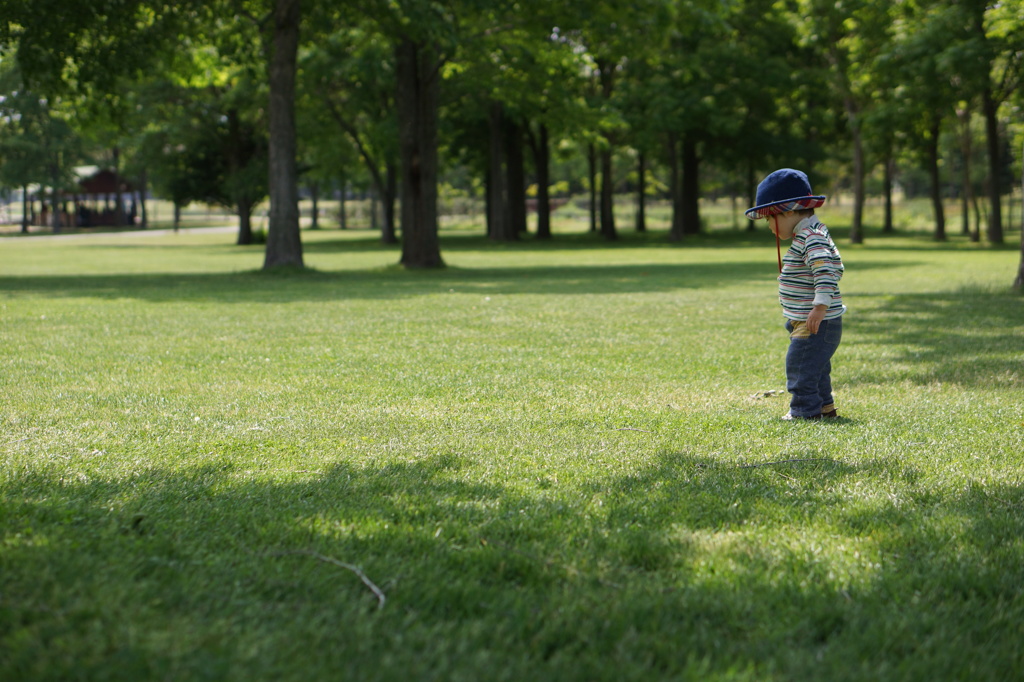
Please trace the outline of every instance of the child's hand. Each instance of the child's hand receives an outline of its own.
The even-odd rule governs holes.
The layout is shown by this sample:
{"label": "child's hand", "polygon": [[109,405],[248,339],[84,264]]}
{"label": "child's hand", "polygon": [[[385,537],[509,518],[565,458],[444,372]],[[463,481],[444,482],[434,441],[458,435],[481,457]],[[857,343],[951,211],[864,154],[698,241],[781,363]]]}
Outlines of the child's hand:
{"label": "child's hand", "polygon": [[816,334],[825,315],[827,307],[823,305],[815,305],[809,314],[806,323],[807,327],[811,334]]}

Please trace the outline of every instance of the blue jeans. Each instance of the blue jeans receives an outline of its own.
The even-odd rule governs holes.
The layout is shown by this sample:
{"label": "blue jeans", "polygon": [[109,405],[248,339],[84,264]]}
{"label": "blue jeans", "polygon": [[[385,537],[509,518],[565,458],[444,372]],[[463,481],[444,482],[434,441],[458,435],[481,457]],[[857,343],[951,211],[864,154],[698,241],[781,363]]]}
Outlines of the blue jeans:
{"label": "blue jeans", "polygon": [[840,344],[842,335],[842,317],[829,320],[822,320],[817,334],[808,334],[803,322],[786,321],[785,328],[791,333],[790,344],[786,358],[787,388],[791,395],[790,412],[794,417],[812,417],[821,414],[823,407],[833,405],[831,378],[831,359]]}

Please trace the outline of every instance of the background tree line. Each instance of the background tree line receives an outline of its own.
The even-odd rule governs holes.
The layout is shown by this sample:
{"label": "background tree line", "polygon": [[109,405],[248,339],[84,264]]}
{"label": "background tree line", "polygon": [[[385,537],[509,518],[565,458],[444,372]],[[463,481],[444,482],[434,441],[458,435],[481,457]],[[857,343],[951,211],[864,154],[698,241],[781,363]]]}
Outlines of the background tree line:
{"label": "background tree line", "polygon": [[[239,216],[239,243],[250,243],[252,207],[270,196],[265,267],[303,266],[298,207],[300,185],[313,195],[354,182],[368,183],[383,206],[382,240],[402,243],[401,263],[412,268],[441,266],[437,213],[439,177],[456,177],[486,197],[487,234],[496,241],[515,240],[526,230],[526,186],[536,186],[537,238],[550,238],[552,164],[561,157],[582,159],[581,185],[591,191],[591,229],[612,240],[619,234],[611,199],[628,184],[638,197],[637,230],[645,229],[644,201],[657,175],[672,206],[671,240],[701,231],[700,197],[712,191],[750,201],[762,173],[782,165],[803,167],[830,192],[847,189],[853,196],[852,242],[862,242],[866,179],[881,168],[886,230],[892,229],[892,196],[896,184],[932,199],[935,239],[946,239],[945,198],[963,201],[961,230],[997,245],[1004,241],[1004,199],[1022,170],[1021,77],[1024,66],[1024,2],[825,0],[568,0],[559,4],[532,0],[362,0],[358,3],[317,0],[93,0],[1,0],[0,13],[0,185],[64,187],[75,164],[100,156],[120,174],[179,203],[199,200],[231,205]],[[1024,284],[1024,240],[1017,284]]]}

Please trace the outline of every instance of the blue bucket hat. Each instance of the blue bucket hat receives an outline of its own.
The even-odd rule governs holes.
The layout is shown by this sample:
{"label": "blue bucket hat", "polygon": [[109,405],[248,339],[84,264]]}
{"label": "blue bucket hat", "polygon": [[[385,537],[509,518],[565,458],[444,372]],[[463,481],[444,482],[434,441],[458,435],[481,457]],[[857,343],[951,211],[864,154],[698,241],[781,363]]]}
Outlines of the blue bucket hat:
{"label": "blue bucket hat", "polygon": [[755,206],[744,212],[749,219],[765,218],[788,211],[817,208],[824,204],[826,196],[813,194],[807,175],[799,170],[784,168],[775,171],[767,176],[757,187]]}

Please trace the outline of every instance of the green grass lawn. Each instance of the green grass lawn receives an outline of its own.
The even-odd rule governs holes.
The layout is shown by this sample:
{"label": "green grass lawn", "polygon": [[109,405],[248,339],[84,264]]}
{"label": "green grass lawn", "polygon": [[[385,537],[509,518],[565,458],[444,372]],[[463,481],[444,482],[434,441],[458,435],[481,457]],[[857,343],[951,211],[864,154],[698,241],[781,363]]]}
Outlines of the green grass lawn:
{"label": "green grass lawn", "polygon": [[721,230],[671,246],[658,231],[610,245],[582,233],[500,247],[465,233],[443,236],[444,271],[408,272],[395,268],[399,253],[367,232],[305,232],[306,273],[262,274],[262,248],[234,246],[232,234],[111,235],[0,240],[0,680],[75,680],[1016,680],[1024,673],[1024,298],[1010,290],[1020,253],[907,233],[850,246],[839,227],[848,315],[833,374],[842,421],[786,424],[782,362],[787,344],[776,299],[774,243],[767,234]]}

